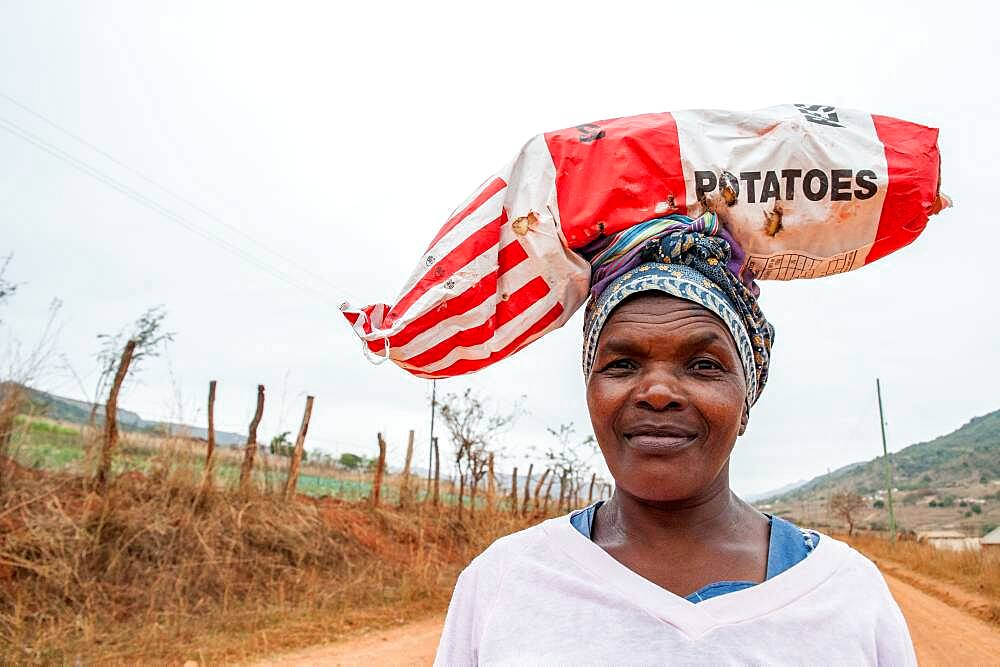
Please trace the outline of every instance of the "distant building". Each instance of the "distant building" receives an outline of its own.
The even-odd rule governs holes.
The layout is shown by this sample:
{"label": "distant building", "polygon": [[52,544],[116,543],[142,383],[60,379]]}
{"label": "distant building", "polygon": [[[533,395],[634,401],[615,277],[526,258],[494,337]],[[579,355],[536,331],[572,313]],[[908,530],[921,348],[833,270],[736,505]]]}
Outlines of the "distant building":
{"label": "distant building", "polygon": [[980,540],[981,547],[985,549],[996,550],[1000,550],[1000,527],[994,529],[982,537]]}
{"label": "distant building", "polygon": [[932,531],[918,532],[916,537],[917,541],[929,544],[939,549],[946,550],[960,551],[965,550],[978,550],[980,547],[980,540],[969,537],[959,531],[943,530],[941,531]]}

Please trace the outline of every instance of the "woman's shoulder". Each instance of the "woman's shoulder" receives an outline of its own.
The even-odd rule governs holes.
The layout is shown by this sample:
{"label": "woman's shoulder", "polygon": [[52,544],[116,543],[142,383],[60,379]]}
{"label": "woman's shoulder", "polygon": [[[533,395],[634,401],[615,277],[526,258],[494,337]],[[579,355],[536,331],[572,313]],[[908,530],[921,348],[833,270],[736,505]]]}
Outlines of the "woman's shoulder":
{"label": "woman's shoulder", "polygon": [[814,531],[819,537],[818,546],[836,554],[836,562],[835,573],[841,576],[849,576],[866,580],[880,582],[881,586],[887,589],[884,578],[876,563],[844,541],[818,531]]}
{"label": "woman's shoulder", "polygon": [[545,521],[528,528],[498,538],[468,564],[459,575],[453,599],[461,599],[477,608],[491,607],[491,602],[498,596],[509,573],[525,563],[544,561],[545,544],[547,537]]}
{"label": "woman's shoulder", "polygon": [[550,519],[521,530],[508,534],[497,539],[488,546],[484,551],[474,558],[466,569],[477,569],[501,567],[508,565],[525,557],[537,554],[539,550],[544,548],[546,537],[545,525]]}

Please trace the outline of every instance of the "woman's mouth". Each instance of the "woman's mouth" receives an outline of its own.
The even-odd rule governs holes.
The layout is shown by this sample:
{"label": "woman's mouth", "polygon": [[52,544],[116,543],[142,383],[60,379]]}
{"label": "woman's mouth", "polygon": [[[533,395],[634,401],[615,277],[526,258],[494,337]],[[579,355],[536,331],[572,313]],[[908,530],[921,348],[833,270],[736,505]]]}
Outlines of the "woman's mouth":
{"label": "woman's mouth", "polygon": [[623,434],[628,445],[633,448],[650,454],[664,454],[671,453],[684,448],[695,442],[698,436],[697,432],[681,427],[673,426],[641,425],[630,429]]}

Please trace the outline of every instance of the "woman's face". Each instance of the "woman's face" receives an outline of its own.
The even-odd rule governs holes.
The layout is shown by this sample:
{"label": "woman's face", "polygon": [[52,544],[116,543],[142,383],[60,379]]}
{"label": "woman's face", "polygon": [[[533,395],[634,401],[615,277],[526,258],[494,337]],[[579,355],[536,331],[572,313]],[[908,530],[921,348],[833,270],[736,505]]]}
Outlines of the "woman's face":
{"label": "woman's face", "polygon": [[694,498],[711,487],[725,469],[736,439],[746,426],[746,385],[741,361],[729,330],[713,313],[694,303],[651,291],[627,300],[612,313],[600,334],[594,366],[587,385],[587,402],[596,437],[617,487],[629,494],[651,502],[668,502]]}

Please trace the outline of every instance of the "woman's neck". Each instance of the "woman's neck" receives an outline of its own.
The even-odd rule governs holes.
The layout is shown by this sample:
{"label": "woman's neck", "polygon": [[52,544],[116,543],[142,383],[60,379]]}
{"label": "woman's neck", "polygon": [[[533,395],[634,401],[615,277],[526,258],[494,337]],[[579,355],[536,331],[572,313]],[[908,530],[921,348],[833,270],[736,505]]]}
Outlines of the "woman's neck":
{"label": "woman's neck", "polygon": [[735,538],[755,517],[766,524],[766,518],[734,495],[729,486],[728,469],[724,469],[713,483],[696,496],[673,501],[650,501],[636,497],[621,489],[616,489],[614,496],[601,507],[594,535],[595,541],[609,545],[628,543],[635,545],[658,546],[667,543],[674,546],[695,540],[702,543],[713,538],[724,540]]}
{"label": "woman's neck", "polygon": [[710,583],[720,581],[763,581],[766,576],[770,527],[768,519],[735,496],[729,488],[727,467],[713,484],[696,496],[678,501],[654,502],[638,498],[619,488],[595,515],[591,535],[593,542],[626,567],[671,592],[684,596]]}

